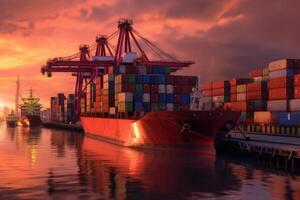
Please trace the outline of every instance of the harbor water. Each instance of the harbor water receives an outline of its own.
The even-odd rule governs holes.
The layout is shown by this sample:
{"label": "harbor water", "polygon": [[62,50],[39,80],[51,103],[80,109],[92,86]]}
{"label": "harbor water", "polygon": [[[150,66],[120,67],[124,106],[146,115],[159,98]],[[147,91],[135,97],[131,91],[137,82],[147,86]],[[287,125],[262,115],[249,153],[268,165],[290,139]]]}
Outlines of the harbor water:
{"label": "harbor water", "polygon": [[216,156],[212,147],[193,152],[175,152],[147,151],[136,150],[105,143],[86,137],[79,133],[67,131],[38,128],[33,129],[25,128],[8,128],[2,122],[0,129],[0,199],[295,199],[300,199],[300,175],[281,171],[231,158]]}

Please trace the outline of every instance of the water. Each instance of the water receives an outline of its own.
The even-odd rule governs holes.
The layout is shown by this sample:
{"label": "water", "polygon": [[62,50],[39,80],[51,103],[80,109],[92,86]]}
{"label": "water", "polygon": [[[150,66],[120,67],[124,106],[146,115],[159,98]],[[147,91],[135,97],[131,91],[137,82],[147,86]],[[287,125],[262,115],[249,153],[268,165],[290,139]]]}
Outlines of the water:
{"label": "water", "polygon": [[215,156],[213,149],[207,149],[192,153],[181,152],[139,151],[113,145],[97,141],[84,137],[80,134],[61,130],[17,128],[16,129],[8,128],[1,124],[0,131],[0,199],[138,199],[296,199],[300,199],[300,176],[271,170],[230,159]]}

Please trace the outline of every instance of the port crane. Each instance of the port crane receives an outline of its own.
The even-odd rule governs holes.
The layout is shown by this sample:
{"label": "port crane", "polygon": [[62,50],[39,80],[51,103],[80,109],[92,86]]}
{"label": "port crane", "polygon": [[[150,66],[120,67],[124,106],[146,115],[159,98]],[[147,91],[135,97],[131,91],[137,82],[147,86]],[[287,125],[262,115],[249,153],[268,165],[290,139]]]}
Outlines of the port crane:
{"label": "port crane", "polygon": [[[156,66],[162,66],[160,67],[169,66],[174,71],[187,67],[195,63],[192,61],[180,61],[162,50],[157,46],[144,37],[137,31],[133,27],[133,21],[129,19],[122,19],[118,21],[118,30],[108,36],[100,35],[96,37],[96,43],[90,46],[84,44],[79,46],[79,52],[73,55],[65,57],[56,57],[47,61],[46,65],[42,66],[41,69],[42,74],[47,74],[50,78],[53,72],[65,72],[72,73],[76,76],[75,95],[75,110],[76,120],[79,120],[81,112],[81,107],[80,105],[81,99],[85,94],[88,84],[94,81],[94,80],[99,74],[107,72],[108,67],[122,65],[122,55],[128,53],[135,52],[133,48],[135,47],[139,52],[140,57],[135,62],[136,65],[141,65],[149,67]],[[144,46],[149,48],[154,54],[160,58],[160,60],[150,60],[146,53],[139,42],[138,39],[144,43]],[[116,49],[111,43],[112,39],[117,37],[117,42]],[[94,60],[90,58],[90,52],[95,50]]]}

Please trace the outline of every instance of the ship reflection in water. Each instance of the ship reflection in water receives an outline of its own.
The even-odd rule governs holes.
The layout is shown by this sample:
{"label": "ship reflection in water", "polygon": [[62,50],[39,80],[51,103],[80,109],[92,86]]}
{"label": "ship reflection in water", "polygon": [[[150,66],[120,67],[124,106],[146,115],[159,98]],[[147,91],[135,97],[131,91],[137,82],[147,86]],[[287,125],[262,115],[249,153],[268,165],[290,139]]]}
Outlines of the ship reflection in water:
{"label": "ship reflection in water", "polygon": [[225,199],[296,199],[300,197],[300,180],[299,176],[259,169],[215,156],[212,149],[207,149],[192,153],[182,152],[160,152],[138,151],[101,142],[85,137],[79,134],[65,131],[44,129],[40,128],[32,129],[19,127],[14,129],[1,125],[0,136],[0,199],[126,199]]}

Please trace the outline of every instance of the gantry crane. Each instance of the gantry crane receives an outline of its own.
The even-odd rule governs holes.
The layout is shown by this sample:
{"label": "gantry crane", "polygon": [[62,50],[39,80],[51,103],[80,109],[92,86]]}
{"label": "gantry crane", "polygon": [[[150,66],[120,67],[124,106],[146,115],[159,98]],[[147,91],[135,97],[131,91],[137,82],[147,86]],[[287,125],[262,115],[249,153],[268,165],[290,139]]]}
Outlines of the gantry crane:
{"label": "gantry crane", "polygon": [[[139,52],[139,58],[134,62],[137,66],[141,65],[149,67],[155,66],[159,66],[163,67],[168,66],[174,71],[187,67],[194,63],[193,61],[180,61],[163,51],[155,45],[145,38],[132,27],[133,21],[129,19],[122,19],[118,21],[118,30],[109,36],[102,35],[96,36],[96,44],[90,46],[86,45],[80,45],[79,52],[71,56],[65,57],[58,57],[50,60],[41,68],[41,72],[51,77],[53,72],[68,72],[76,75],[75,98],[75,112],[76,118],[78,121],[81,113],[80,106],[81,99],[85,94],[87,85],[92,82],[100,73],[106,73],[109,66],[119,66],[122,62],[122,55],[125,53],[134,52],[134,46]],[[138,39],[144,42],[145,47],[147,47],[157,56],[162,60],[150,60],[142,47],[138,41]],[[110,42],[116,36],[118,36],[116,49]],[[90,53],[95,47],[95,58],[99,57],[99,59],[90,59]],[[113,59],[103,59],[108,56]]]}

